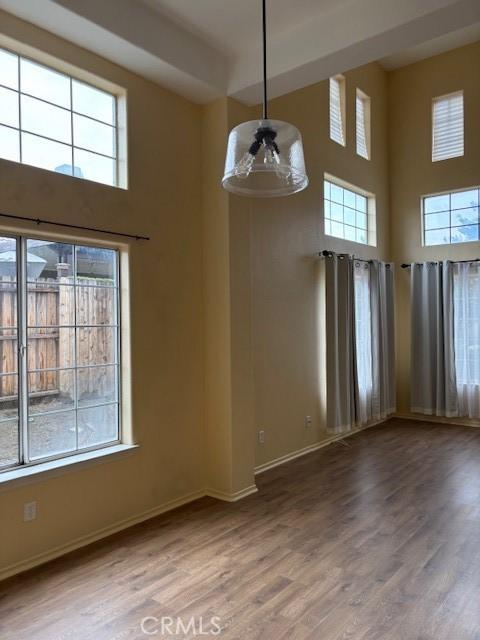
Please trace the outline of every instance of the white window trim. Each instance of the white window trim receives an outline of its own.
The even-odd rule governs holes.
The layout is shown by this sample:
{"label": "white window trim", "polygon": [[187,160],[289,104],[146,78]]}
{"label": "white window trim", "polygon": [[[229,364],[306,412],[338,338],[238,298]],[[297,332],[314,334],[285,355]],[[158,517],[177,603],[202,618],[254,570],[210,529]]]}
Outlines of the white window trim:
{"label": "white window trim", "polygon": [[[454,158],[463,157],[465,152],[465,115],[464,92],[462,89],[461,90],[434,97],[431,103],[431,138],[432,162],[439,162]],[[461,152],[453,154],[437,157],[435,153],[435,104],[441,101],[456,96],[461,96],[462,102],[462,127]]]}
{"label": "white window trim", "polygon": [[90,461],[108,461],[111,453],[114,458],[138,447],[134,438],[132,418],[131,344],[130,321],[130,282],[129,259],[129,244],[116,242],[106,239],[78,237],[53,231],[44,232],[29,226],[19,229],[14,226],[0,225],[0,234],[17,238],[21,236],[36,239],[49,240],[99,248],[109,248],[117,251],[118,294],[119,346],[119,374],[120,378],[119,395],[119,440],[92,448],[65,454],[52,459],[44,459],[14,466],[5,467],[0,470],[0,488],[18,482],[22,483],[24,477],[34,482],[58,469],[76,469],[79,463],[89,465]]}
{"label": "white window trim", "polygon": [[126,457],[139,449],[139,445],[133,444],[116,444],[118,445],[108,446],[98,449],[40,463],[35,465],[15,467],[0,473],[0,492],[5,489],[46,480],[47,479],[64,475],[69,472],[76,471],[104,462],[109,462]]}
{"label": "white window trim", "polygon": [[[421,241],[422,247],[443,247],[472,245],[479,244],[480,240],[472,240],[464,242],[459,242],[439,244],[425,244],[425,215],[430,215],[425,213],[425,199],[432,197],[444,195],[451,195],[465,191],[478,190],[480,191],[480,184],[478,185],[473,185],[457,189],[446,190],[425,194],[420,196],[421,233]],[[480,208],[480,201],[479,206]],[[480,227],[479,232],[480,234]]]}
{"label": "white window trim", "polygon": [[[356,106],[355,110],[356,118],[356,154],[367,160],[371,160],[371,98],[357,87],[356,92]],[[363,110],[363,134],[360,129],[359,112],[359,105],[360,103]],[[365,149],[363,149],[363,145],[360,145],[360,141],[359,130],[364,140]]]}
{"label": "white window trim", "polygon": [[[85,70],[68,63],[40,50],[25,44],[3,34],[0,34],[0,48],[20,57],[64,75],[114,96],[116,101],[116,185],[110,185],[96,181],[92,183],[108,188],[118,188],[126,190],[129,188],[128,181],[127,118],[127,93],[125,89],[114,83]],[[66,176],[66,178],[74,178],[92,182],[87,178],[80,178],[73,176]],[[35,166],[20,162],[13,161],[24,166]],[[56,173],[62,177],[62,173]],[[41,170],[45,169],[34,167]]]}
{"label": "white window trim", "polygon": [[[331,140],[344,147],[346,146],[346,84],[345,77],[339,74],[329,78],[329,134]],[[333,126],[334,122],[335,111],[332,104],[332,89],[335,83],[337,84],[339,97],[338,116],[340,118],[339,127],[339,138],[335,133]]]}
{"label": "white window trim", "polygon": [[[377,247],[377,233],[376,210],[376,198],[375,194],[350,183],[333,175],[328,173],[324,173],[324,181],[328,181],[341,187],[357,193],[367,198],[367,243],[365,244],[350,240],[329,236],[340,242],[346,242],[362,246],[368,246]],[[325,212],[323,218],[323,222],[325,222]],[[324,193],[323,195],[323,204],[325,200]],[[324,213],[324,203],[322,206]]]}

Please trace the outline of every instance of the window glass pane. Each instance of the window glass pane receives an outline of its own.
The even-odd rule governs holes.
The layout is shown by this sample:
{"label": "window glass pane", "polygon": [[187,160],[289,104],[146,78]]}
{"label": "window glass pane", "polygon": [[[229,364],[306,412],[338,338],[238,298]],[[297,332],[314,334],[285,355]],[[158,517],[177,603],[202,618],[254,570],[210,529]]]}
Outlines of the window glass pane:
{"label": "window glass pane", "polygon": [[18,424],[17,420],[10,420],[12,421],[0,422],[0,466],[2,467],[11,466],[17,464],[19,460],[19,449],[18,444],[19,440],[18,431]]}
{"label": "window glass pane", "polygon": [[60,242],[31,239],[27,239],[27,270],[28,280],[47,287],[54,283],[73,284],[73,245]]}
{"label": "window glass pane", "polygon": [[0,50],[0,84],[18,90],[18,56],[5,50]]}
{"label": "window glass pane", "polygon": [[115,156],[115,129],[108,125],[100,123],[82,116],[74,114],[73,118],[74,136],[74,145],[95,152],[110,156]]}
{"label": "window glass pane", "polygon": [[0,421],[7,419],[18,419],[18,377],[17,373],[12,375],[6,375],[0,376]]}
{"label": "window glass pane", "polygon": [[344,205],[349,207],[353,209],[355,209],[356,205],[356,195],[352,192],[348,190],[344,189]]}
{"label": "window glass pane", "polygon": [[457,209],[471,207],[476,207],[479,203],[479,199],[478,197],[479,193],[477,188],[472,190],[459,192],[451,194],[451,209]]}
{"label": "window glass pane", "polygon": [[118,439],[118,406],[115,404],[86,409],[79,409],[78,414],[78,429],[79,447],[84,448],[113,441]]}
{"label": "window glass pane", "polygon": [[324,181],[324,198],[330,200],[330,184],[328,181]]}
{"label": "window glass pane", "polygon": [[32,329],[28,329],[27,354],[27,362],[28,370],[47,369],[71,367],[75,364],[74,356],[75,354],[75,329],[64,328],[60,327],[50,327],[52,328]]}
{"label": "window glass pane", "polygon": [[479,239],[478,225],[469,225],[471,226],[452,227],[451,232],[451,243],[458,243],[476,241]]}
{"label": "window glass pane", "polygon": [[0,126],[0,158],[12,161],[19,162],[20,160],[19,132],[15,130],[2,126]]}
{"label": "window glass pane", "polygon": [[343,206],[336,203],[332,203],[331,206],[331,219],[336,221],[343,222]]}
{"label": "window glass pane", "polygon": [[30,97],[21,95],[21,104],[22,129],[34,133],[66,143],[71,144],[71,117],[70,112],[60,108]]}
{"label": "window glass pane", "polygon": [[76,246],[77,264],[77,278],[86,279],[85,281],[79,279],[78,284],[93,284],[101,286],[111,286],[115,284],[116,276],[116,251],[102,248]]}
{"label": "window glass pane", "polygon": [[451,226],[459,226],[471,224],[477,224],[479,221],[479,215],[477,206],[472,208],[460,209],[461,210],[452,211],[451,216]]}
{"label": "window glass pane", "polygon": [[0,123],[13,127],[19,128],[19,116],[18,93],[12,90],[0,87]]}
{"label": "window glass pane", "polygon": [[356,209],[361,212],[367,212],[367,198],[364,196],[356,194]]}
{"label": "window glass pane", "polygon": [[331,224],[331,228],[332,236],[340,238],[344,238],[343,229],[343,225],[342,223],[332,222]]}
{"label": "window glass pane", "polygon": [[325,225],[324,230],[325,234],[330,235],[331,235],[331,221],[329,220],[325,220]]}
{"label": "window glass pane", "polygon": [[108,287],[99,287],[93,286],[83,287],[79,286],[76,288],[77,324],[82,325],[112,325],[116,323],[115,312],[115,301],[116,293],[115,289]]}
{"label": "window glass pane", "polygon": [[112,125],[115,125],[115,97],[98,89],[75,80],[72,81],[73,103],[73,111],[83,114]]}
{"label": "window glass pane", "polygon": [[326,200],[324,202],[324,214],[326,218],[330,218],[331,216],[331,205],[330,201]]}
{"label": "window glass pane", "polygon": [[55,411],[73,409],[74,407],[74,393],[75,375],[73,370],[42,370],[37,372],[32,372],[28,374],[28,391],[29,395],[28,399],[29,405],[28,410],[30,415]]}
{"label": "window glass pane", "polygon": [[335,184],[331,184],[331,200],[338,203],[343,204],[343,189]]}
{"label": "window glass pane", "polygon": [[21,77],[21,91],[55,104],[66,108],[70,108],[70,80],[67,76],[26,59],[21,59],[20,65]]}
{"label": "window glass pane", "polygon": [[355,226],[356,222],[356,215],[354,210],[347,207],[345,207],[344,210],[344,223],[352,226]]}
{"label": "window glass pane", "polygon": [[366,230],[367,228],[367,216],[365,213],[357,212],[356,217],[356,226],[362,230]]}
{"label": "window glass pane", "polygon": [[77,365],[110,364],[116,362],[116,329],[108,328],[98,327],[100,328],[77,328]]}
{"label": "window glass pane", "polygon": [[445,212],[430,214],[425,215],[425,229],[436,229],[445,228],[450,225],[450,212]]}
{"label": "window glass pane", "polygon": [[117,401],[116,393],[117,383],[117,366],[110,366],[108,367],[96,367],[80,368],[77,370],[78,390],[78,406],[83,407]]}
{"label": "window glass pane", "polygon": [[22,154],[23,162],[37,167],[71,175],[71,147],[67,145],[51,141],[26,133],[22,133]]}
{"label": "window glass pane", "polygon": [[450,198],[449,194],[445,194],[437,196],[427,197],[424,200],[424,213],[430,213],[444,211],[448,211],[450,208]]}
{"label": "window glass pane", "polygon": [[28,432],[30,453],[30,457],[34,459],[51,456],[74,451],[76,448],[76,428],[75,411],[69,411],[33,416],[30,417],[28,423]]}
{"label": "window glass pane", "polygon": [[356,230],[356,236],[357,242],[364,244],[367,244],[367,233],[365,230],[357,229]]}
{"label": "window glass pane", "polygon": [[18,349],[17,330],[15,329],[8,328],[0,330],[0,374],[7,374],[16,373],[18,370]]}
{"label": "window glass pane", "polygon": [[437,230],[433,230],[425,231],[425,245],[431,245],[450,244],[450,229],[439,229]]}
{"label": "window glass pane", "polygon": [[77,149],[74,149],[75,167],[77,177],[80,177],[112,186],[116,184],[116,162],[114,159],[106,158],[90,152]]}
{"label": "window glass pane", "polygon": [[73,286],[59,286],[53,280],[51,284],[46,284],[38,280],[37,282],[28,284],[27,301],[27,326],[32,327],[53,327],[69,325],[74,325],[75,321],[75,299]]}
{"label": "window glass pane", "polygon": [[346,240],[355,241],[356,239],[356,229],[353,227],[345,224],[344,229],[344,236]]}

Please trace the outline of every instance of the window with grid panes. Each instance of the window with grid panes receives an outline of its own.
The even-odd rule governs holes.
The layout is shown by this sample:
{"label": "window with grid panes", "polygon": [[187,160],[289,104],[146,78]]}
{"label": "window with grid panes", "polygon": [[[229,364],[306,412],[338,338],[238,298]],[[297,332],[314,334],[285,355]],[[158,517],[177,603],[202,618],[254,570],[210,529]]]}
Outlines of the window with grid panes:
{"label": "window with grid panes", "polygon": [[425,246],[434,245],[474,242],[479,240],[479,207],[480,201],[479,188],[475,188],[448,193],[426,196],[422,199],[423,217],[423,240]]}
{"label": "window with grid panes", "polygon": [[368,223],[368,197],[351,189],[341,186],[330,180],[324,180],[324,212],[325,234],[339,238],[363,244],[369,244]]}
{"label": "window with grid panes", "polygon": [[117,96],[5,49],[0,49],[0,158],[22,163],[65,174],[114,186],[118,185],[117,138]]}
{"label": "window with grid panes", "polygon": [[0,367],[0,469],[5,469],[68,456],[118,443],[120,439],[119,328],[119,297],[118,252],[111,249],[26,237],[0,237]]}

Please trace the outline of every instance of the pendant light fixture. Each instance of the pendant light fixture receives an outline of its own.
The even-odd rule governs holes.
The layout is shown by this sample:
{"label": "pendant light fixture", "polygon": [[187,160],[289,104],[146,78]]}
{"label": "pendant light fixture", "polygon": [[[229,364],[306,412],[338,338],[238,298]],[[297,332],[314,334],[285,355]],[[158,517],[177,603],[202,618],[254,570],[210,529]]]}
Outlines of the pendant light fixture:
{"label": "pendant light fixture", "polygon": [[225,189],[236,194],[253,197],[270,197],[290,195],[306,188],[308,184],[308,178],[306,174],[301,134],[295,126],[285,122],[268,118],[266,49],[266,0],[262,0],[263,36],[263,119],[245,122],[232,129],[229,136],[227,149],[224,175],[222,184]]}

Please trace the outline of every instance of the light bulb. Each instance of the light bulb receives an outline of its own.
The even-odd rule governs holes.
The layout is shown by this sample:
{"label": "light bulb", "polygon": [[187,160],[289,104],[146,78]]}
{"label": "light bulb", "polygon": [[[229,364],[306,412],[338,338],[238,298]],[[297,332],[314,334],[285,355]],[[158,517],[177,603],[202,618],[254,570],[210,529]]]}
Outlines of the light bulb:
{"label": "light bulb", "polygon": [[270,169],[274,170],[278,178],[288,182],[290,177],[291,173],[288,167],[282,163],[281,157],[279,153],[275,148],[271,146],[266,146],[265,153],[264,162]]}
{"label": "light bulb", "polygon": [[250,174],[256,157],[249,152],[246,152],[244,155],[235,166],[234,171],[235,176],[241,179],[246,179]]}

